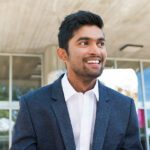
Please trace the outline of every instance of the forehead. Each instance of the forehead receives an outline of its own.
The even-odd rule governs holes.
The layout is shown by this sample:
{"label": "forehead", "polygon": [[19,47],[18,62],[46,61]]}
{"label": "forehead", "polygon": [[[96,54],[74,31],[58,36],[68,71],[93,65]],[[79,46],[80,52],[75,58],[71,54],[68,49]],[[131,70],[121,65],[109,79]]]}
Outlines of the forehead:
{"label": "forehead", "polygon": [[74,32],[74,34],[72,38],[75,39],[77,39],[81,37],[87,37],[93,39],[95,39],[104,38],[104,34],[102,30],[103,29],[101,29],[98,27],[94,25],[87,25],[83,26]]}

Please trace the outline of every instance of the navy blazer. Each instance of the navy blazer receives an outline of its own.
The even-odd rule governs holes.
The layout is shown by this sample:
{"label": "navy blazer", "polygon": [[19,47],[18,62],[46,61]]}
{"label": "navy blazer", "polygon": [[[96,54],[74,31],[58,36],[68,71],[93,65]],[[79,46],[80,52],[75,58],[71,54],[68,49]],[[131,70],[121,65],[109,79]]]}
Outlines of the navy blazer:
{"label": "navy blazer", "polygon": [[[41,88],[33,92],[28,93],[21,98],[20,105],[20,111],[19,111],[16,123],[14,127],[13,137],[11,150],[75,150],[75,144],[72,127],[64,97],[64,96],[61,84],[61,77],[50,85]],[[134,102],[132,99],[117,92],[105,86],[99,82],[99,102],[97,102],[97,108],[95,125],[93,139],[92,150],[142,150],[139,135],[139,131],[137,117]]]}

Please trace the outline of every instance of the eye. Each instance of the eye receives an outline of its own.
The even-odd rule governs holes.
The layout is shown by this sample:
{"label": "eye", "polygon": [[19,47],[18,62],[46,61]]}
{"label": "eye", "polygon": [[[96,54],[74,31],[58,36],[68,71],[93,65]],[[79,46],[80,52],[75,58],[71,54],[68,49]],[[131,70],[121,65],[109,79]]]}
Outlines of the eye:
{"label": "eye", "polygon": [[105,44],[105,42],[103,41],[98,41],[97,43],[98,47],[103,47]]}
{"label": "eye", "polygon": [[80,40],[79,45],[83,46],[87,46],[88,45],[88,41],[81,41]]}

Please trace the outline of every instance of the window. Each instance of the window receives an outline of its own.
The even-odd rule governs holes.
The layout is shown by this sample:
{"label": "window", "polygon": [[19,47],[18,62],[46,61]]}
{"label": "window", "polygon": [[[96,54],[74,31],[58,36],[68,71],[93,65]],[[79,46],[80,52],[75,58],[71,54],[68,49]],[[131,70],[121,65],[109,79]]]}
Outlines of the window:
{"label": "window", "polygon": [[41,87],[42,81],[42,56],[38,55],[14,56],[16,55],[0,55],[0,107],[0,150],[8,150],[11,144],[13,126],[16,120],[18,112],[19,106],[19,102],[20,96],[26,93],[27,92],[35,89]]}

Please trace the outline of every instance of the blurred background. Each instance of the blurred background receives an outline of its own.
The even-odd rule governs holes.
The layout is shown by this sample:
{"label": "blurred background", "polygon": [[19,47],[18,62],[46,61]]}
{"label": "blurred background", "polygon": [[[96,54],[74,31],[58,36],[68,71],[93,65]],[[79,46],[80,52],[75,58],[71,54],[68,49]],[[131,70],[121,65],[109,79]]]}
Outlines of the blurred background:
{"label": "blurred background", "polygon": [[150,0],[68,0],[0,0],[0,150],[8,150],[11,144],[12,132],[14,123],[15,123],[19,108],[19,97],[29,91],[31,91],[54,81],[65,69],[64,64],[56,57],[56,50],[58,46],[57,35],[60,23],[66,15],[79,10],[86,10],[94,12],[102,16],[105,25],[104,30],[106,38],[106,42],[108,57],[105,71],[99,79],[105,84],[125,94],[134,98],[138,115],[140,130],[140,135],[144,150],[150,150],[150,41],[149,43],[150,35],[149,31],[150,23]]}

